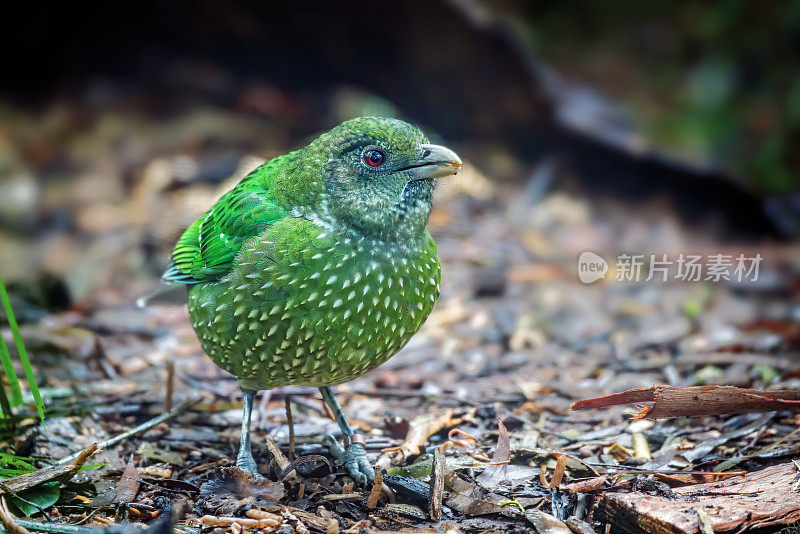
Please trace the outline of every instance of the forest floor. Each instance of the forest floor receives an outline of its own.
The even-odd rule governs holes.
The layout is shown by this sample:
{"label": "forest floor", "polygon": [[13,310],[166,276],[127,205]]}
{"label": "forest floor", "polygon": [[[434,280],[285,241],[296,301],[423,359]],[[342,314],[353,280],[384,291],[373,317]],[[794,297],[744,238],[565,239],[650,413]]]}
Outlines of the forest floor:
{"label": "forest floor", "polygon": [[[157,287],[169,242],[257,159],[235,159],[233,179],[183,180],[193,168],[214,163],[187,156],[152,156],[133,173],[122,162],[113,173],[120,183],[107,183],[108,171],[45,184],[41,197],[62,199],[70,231],[37,237],[36,247],[10,238],[3,245],[20,271],[43,255],[79,297],[63,311],[39,314],[33,300],[18,299],[24,337],[41,384],[48,415],[43,427],[28,407],[18,431],[5,437],[6,451],[35,458],[38,468],[118,436],[87,462],[103,465],[76,473],[43,512],[28,508],[34,521],[113,530],[123,524],[146,525],[154,530],[225,531],[371,532],[385,530],[460,532],[603,532],[608,524],[612,531],[699,532],[784,528],[800,519],[794,458],[800,457],[799,419],[791,400],[766,408],[761,397],[744,402],[743,414],[727,415],[705,397],[679,397],[672,418],[637,418],[642,402],[571,411],[571,403],[635,388],[723,385],[770,390],[800,390],[800,309],[795,245],[733,246],[683,229],[668,216],[647,206],[595,205],[589,200],[560,193],[537,196],[531,187],[494,183],[472,167],[439,188],[430,224],[443,264],[442,297],[424,327],[399,354],[371,374],[336,389],[349,421],[365,435],[370,461],[382,468],[382,485],[356,488],[322,445],[323,435],[338,433],[315,388],[288,387],[260,393],[254,413],[253,449],[266,481],[249,480],[233,466],[238,443],[242,400],[235,381],[205,357],[189,324],[183,297],[138,308],[135,298]],[[639,281],[617,281],[620,253],[670,255],[763,255],[757,282],[647,280],[648,260]],[[577,257],[589,249],[613,264],[604,281],[586,285],[578,280]]]}

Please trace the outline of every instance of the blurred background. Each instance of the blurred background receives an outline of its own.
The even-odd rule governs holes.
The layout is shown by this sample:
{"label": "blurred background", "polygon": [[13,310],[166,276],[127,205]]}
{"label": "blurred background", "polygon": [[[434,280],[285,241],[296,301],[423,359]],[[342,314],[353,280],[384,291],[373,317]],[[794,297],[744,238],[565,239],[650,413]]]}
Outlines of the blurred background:
{"label": "blurred background", "polygon": [[[17,5],[11,28],[4,29],[0,95],[0,264],[50,415],[44,440],[13,434],[18,454],[60,457],[159,411],[175,380],[175,396],[203,392],[205,407],[174,422],[154,439],[164,447],[204,444],[209,452],[169,475],[198,483],[209,471],[200,465],[226,465],[238,439],[239,406],[229,403],[237,384],[205,357],[189,325],[183,295],[140,310],[134,302],[157,289],[178,235],[242,177],[266,159],[300,146],[343,120],[362,115],[396,116],[421,126],[432,140],[453,148],[466,163],[462,173],[439,181],[430,224],[443,264],[442,296],[424,327],[401,353],[372,373],[340,388],[347,414],[367,435],[370,454],[401,442],[417,416],[450,410],[487,452],[496,443],[497,418],[503,419],[517,445],[569,450],[584,461],[641,464],[623,408],[576,415],[568,409],[574,400],[635,387],[723,384],[762,388],[800,388],[800,1],[505,1],[473,0],[298,2],[146,0],[89,4]],[[617,282],[614,261],[620,254],[666,255],[762,255],[758,280]],[[743,417],[644,423],[645,449],[669,460],[683,450],[754,421]],[[288,388],[294,399],[297,436],[311,447],[332,423],[307,397],[314,390]],[[257,428],[288,446],[283,400],[278,391],[257,406]],[[797,415],[781,414],[743,449],[777,445],[798,428]],[[611,263],[605,281],[585,285],[577,279],[577,256],[590,249]],[[742,449],[711,446],[680,467],[706,469]],[[107,474],[121,472],[137,443],[106,450]],[[430,446],[447,442],[452,422],[431,430]],[[90,396],[90,409],[63,399],[78,391]],[[762,466],[769,461],[745,457],[748,471]],[[28,408],[26,430],[39,423]]]}
{"label": "blurred background", "polygon": [[501,220],[498,234],[513,226],[526,235],[525,260],[570,258],[583,248],[663,252],[722,243],[776,243],[797,237],[800,206],[800,1],[780,1],[765,6],[741,0],[670,2],[582,2],[444,0],[393,4],[355,1],[282,3],[145,1],[134,4],[99,4],[79,9],[59,5],[25,19],[7,35],[0,99],[0,271],[7,280],[24,282],[45,307],[64,307],[69,302],[90,305],[100,297],[126,299],[154,285],[177,236],[223,192],[262,160],[300,145],[341,121],[359,115],[392,115],[417,123],[435,139],[451,144],[468,163],[468,170],[441,186],[440,196],[462,196],[458,204],[440,200],[431,223],[450,232],[471,232],[479,261],[502,270],[520,259],[477,240],[488,228],[470,229],[488,209]]}

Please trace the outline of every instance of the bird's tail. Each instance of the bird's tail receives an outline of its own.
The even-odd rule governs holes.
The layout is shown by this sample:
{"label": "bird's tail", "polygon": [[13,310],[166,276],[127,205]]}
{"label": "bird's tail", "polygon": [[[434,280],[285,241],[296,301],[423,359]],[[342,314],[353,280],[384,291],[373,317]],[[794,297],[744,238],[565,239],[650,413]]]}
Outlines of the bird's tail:
{"label": "bird's tail", "polygon": [[[169,283],[165,283],[163,286],[137,298],[135,302],[138,308],[144,308],[152,304],[158,304],[173,303],[175,302],[174,298],[177,294],[176,290],[179,288],[186,288],[186,285],[178,282],[173,282]],[[183,298],[182,293],[180,298]]]}

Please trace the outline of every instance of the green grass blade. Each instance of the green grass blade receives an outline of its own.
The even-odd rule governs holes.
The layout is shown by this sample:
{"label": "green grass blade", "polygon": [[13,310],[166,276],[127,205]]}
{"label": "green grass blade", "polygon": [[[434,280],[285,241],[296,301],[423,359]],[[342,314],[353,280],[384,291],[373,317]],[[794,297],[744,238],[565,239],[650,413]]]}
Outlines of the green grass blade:
{"label": "green grass blade", "polygon": [[18,456],[6,453],[0,453],[0,468],[8,470],[14,470],[23,473],[37,471],[36,467],[30,463],[34,460],[31,458]]}
{"label": "green grass blade", "polygon": [[0,406],[2,409],[3,417],[1,422],[6,426],[7,430],[12,430],[13,428],[14,415],[6,392],[6,388],[4,384],[0,383]]}
{"label": "green grass blade", "polygon": [[37,410],[43,424],[44,422],[44,406],[26,350],[23,343],[18,325],[10,303],[9,297],[3,282],[2,277],[0,277],[0,299],[12,332],[19,357],[27,378],[30,390],[34,398]]}
{"label": "green grass blade", "polygon": [[22,404],[22,396],[19,381],[11,359],[11,357],[6,344],[1,335],[0,338],[0,361],[8,381],[11,394],[11,405],[17,406]]}

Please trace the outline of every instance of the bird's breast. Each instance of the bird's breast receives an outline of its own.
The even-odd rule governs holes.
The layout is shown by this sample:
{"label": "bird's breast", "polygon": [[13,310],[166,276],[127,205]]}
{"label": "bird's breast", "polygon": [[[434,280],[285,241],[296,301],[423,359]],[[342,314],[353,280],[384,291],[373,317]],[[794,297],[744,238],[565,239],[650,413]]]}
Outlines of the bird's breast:
{"label": "bird's breast", "polygon": [[397,352],[423,324],[439,295],[440,269],[435,247],[429,235],[418,244],[394,244],[334,231],[304,223],[286,232],[269,231],[245,244],[226,286],[205,308],[220,308],[219,302],[226,303],[219,312],[193,313],[193,321],[202,341],[201,331],[207,331],[206,339],[215,339],[206,350],[215,361],[224,360],[229,364],[221,366],[240,377],[250,377],[261,387],[286,383],[320,385],[344,382],[371,370]]}

